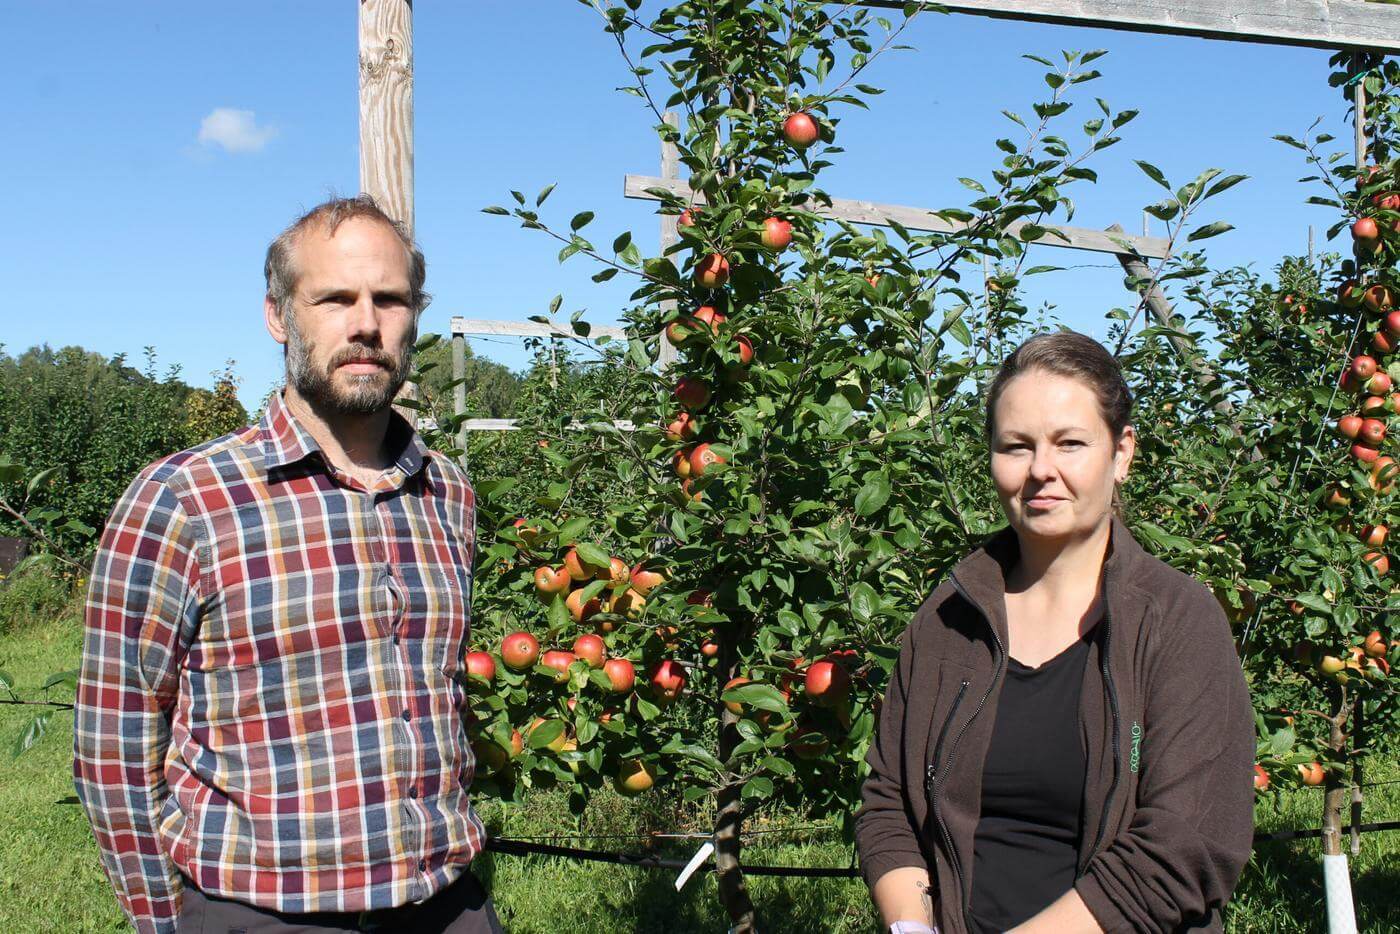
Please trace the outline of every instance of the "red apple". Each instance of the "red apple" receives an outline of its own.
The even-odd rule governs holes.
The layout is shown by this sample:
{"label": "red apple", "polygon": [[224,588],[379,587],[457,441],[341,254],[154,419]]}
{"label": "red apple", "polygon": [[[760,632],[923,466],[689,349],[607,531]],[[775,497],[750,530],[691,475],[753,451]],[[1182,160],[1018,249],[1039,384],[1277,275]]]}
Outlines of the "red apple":
{"label": "red apple", "polygon": [[1379,577],[1384,577],[1388,574],[1389,568],[1389,561],[1387,556],[1378,552],[1369,552],[1363,555],[1363,561],[1371,565]]}
{"label": "red apple", "polygon": [[695,419],[690,413],[682,411],[666,426],[665,434],[668,439],[674,442],[679,442],[692,440],[698,432]]}
{"label": "red apple", "polygon": [[1379,630],[1373,630],[1366,638],[1363,646],[1363,650],[1366,655],[1373,658],[1383,658],[1387,653],[1388,645]]}
{"label": "red apple", "polygon": [[553,669],[557,672],[554,678],[556,683],[566,683],[569,677],[568,670],[570,665],[577,660],[575,655],[571,652],[560,650],[551,650],[544,653],[540,661],[542,665]]}
{"label": "red apple", "polygon": [[1400,193],[1392,192],[1384,192],[1372,195],[1372,202],[1383,209],[1388,210],[1400,210]]}
{"label": "red apple", "polygon": [[1371,339],[1371,345],[1378,354],[1387,355],[1394,353],[1397,346],[1396,338],[1386,331],[1382,330],[1374,333]]}
{"label": "red apple", "polygon": [[1361,415],[1367,418],[1384,418],[1388,413],[1390,405],[1386,397],[1371,395],[1363,398],[1360,405]]}
{"label": "red apple", "polygon": [[1363,295],[1363,303],[1369,311],[1379,314],[1390,311],[1394,305],[1393,293],[1385,285],[1375,284],[1366,289]]}
{"label": "red apple", "polygon": [[610,658],[603,665],[603,671],[610,683],[612,692],[620,694],[626,693],[632,689],[635,683],[635,667],[630,660],[623,658]]}
{"label": "red apple", "polygon": [[483,651],[471,651],[465,657],[465,666],[469,675],[474,675],[492,683],[496,674],[496,667],[494,658],[488,653]]}
{"label": "red apple", "polygon": [[792,223],[776,217],[768,217],[763,222],[763,228],[760,239],[764,247],[774,251],[782,251],[789,245],[792,239]]}
{"label": "red apple", "polygon": [[571,547],[566,554],[564,561],[564,566],[571,578],[576,581],[585,581],[607,576],[607,568],[584,561],[578,554],[576,547]]}
{"label": "red apple", "polygon": [[1335,487],[1330,487],[1324,504],[1331,508],[1345,508],[1350,506],[1352,501],[1349,495],[1339,488]]}
{"label": "red apple", "polygon": [[540,646],[537,639],[528,632],[518,631],[506,636],[502,642],[500,654],[505,665],[515,671],[522,671],[532,668],[539,657]]}
{"label": "red apple", "polygon": [[1358,443],[1351,446],[1351,453],[1353,457],[1362,462],[1368,464],[1372,463],[1379,457],[1379,453],[1376,449],[1363,444]]}
{"label": "red apple", "polygon": [[689,450],[684,449],[675,452],[672,456],[672,467],[677,476],[683,479],[688,478],[691,474],[691,467],[689,457]]}
{"label": "red apple", "polygon": [[712,335],[718,335],[720,328],[727,320],[727,316],[712,306],[704,305],[695,310],[694,318],[698,321],[709,326]]}
{"label": "red apple", "polygon": [[727,462],[707,443],[702,443],[692,448],[689,456],[690,470],[690,476],[703,476],[710,467],[717,464],[721,465]]}
{"label": "red apple", "polygon": [[1386,435],[1386,426],[1384,421],[1374,418],[1368,418],[1363,421],[1358,438],[1363,443],[1374,446],[1378,446]]}
{"label": "red apple", "polygon": [[826,658],[813,663],[806,671],[804,686],[807,695],[812,702],[822,706],[835,706],[846,698],[850,689],[850,678],[844,667],[837,663]]}
{"label": "red apple", "polygon": [[1354,376],[1362,381],[1368,380],[1373,375],[1377,372],[1377,363],[1375,359],[1367,355],[1360,355],[1353,359],[1351,363],[1351,371]]}
{"label": "red apple", "polygon": [[573,653],[588,664],[590,668],[602,668],[605,660],[606,646],[603,639],[598,634],[582,634],[576,639],[572,647]]}
{"label": "red apple", "polygon": [[632,569],[630,581],[632,589],[642,596],[647,596],[656,587],[664,583],[666,579],[660,572],[646,569],[643,564],[638,564]]}
{"label": "red apple", "polygon": [[[731,689],[747,683],[751,683],[749,678],[740,676],[730,679],[724,686],[724,692]],[[732,701],[728,701],[723,704],[730,712],[736,715],[742,715],[743,711],[743,706],[738,702]]]}
{"label": "red apple", "polygon": [[712,658],[717,655],[720,647],[718,643],[711,639],[706,639],[701,642],[700,648],[701,655],[707,658]]}
{"label": "red apple", "polygon": [[1391,391],[1392,385],[1392,381],[1388,374],[1383,371],[1378,371],[1366,381],[1365,386],[1366,391],[1379,395],[1383,395]]}
{"label": "red apple", "polygon": [[1358,415],[1349,414],[1339,418],[1336,423],[1336,431],[1340,436],[1351,439],[1356,439],[1359,435],[1365,420]]}
{"label": "red apple", "polygon": [[608,580],[612,585],[626,584],[630,578],[630,568],[628,564],[620,558],[614,556],[610,558]]}
{"label": "red apple", "polygon": [[1394,459],[1389,456],[1379,456],[1372,462],[1368,479],[1368,485],[1377,492],[1388,493],[1392,491],[1397,472],[1397,467]]}
{"label": "red apple", "polygon": [[708,255],[697,264],[694,275],[698,286],[708,289],[717,289],[723,287],[728,280],[730,272],[730,265],[728,261],[722,254],[713,253]]}
{"label": "red apple", "polygon": [[677,222],[679,226],[688,227],[694,226],[696,222],[696,217],[702,210],[698,207],[691,207],[686,209],[680,214]]}
{"label": "red apple", "polygon": [[1315,786],[1320,785],[1324,782],[1326,773],[1324,769],[1317,761],[1309,763],[1297,765],[1297,769],[1303,784],[1309,786]]}
{"label": "red apple", "polygon": [[602,603],[598,597],[593,597],[585,601],[583,597],[585,591],[581,588],[571,592],[567,598],[565,604],[574,620],[578,623],[582,623],[603,610]]}
{"label": "red apple", "polygon": [[568,570],[562,567],[557,569],[547,566],[543,566],[536,569],[534,573],[534,581],[537,592],[542,596],[551,597],[556,594],[567,591],[572,578]]}
{"label": "red apple", "polygon": [[737,346],[737,351],[740,365],[746,367],[750,365],[754,356],[754,351],[753,346],[749,339],[744,335],[737,335],[735,339]]}
{"label": "red apple", "polygon": [[686,604],[693,606],[711,607],[713,604],[713,599],[710,591],[701,589],[693,590],[687,597]]}
{"label": "red apple", "polygon": [[1362,527],[1357,537],[1364,543],[1377,548],[1383,546],[1388,535],[1388,527],[1383,524],[1369,524]]}
{"label": "red apple", "polygon": [[1400,337],[1400,311],[1390,311],[1385,316],[1383,326],[1386,332],[1393,337]]}
{"label": "red apple", "polygon": [[622,763],[614,780],[614,784],[617,791],[625,796],[637,795],[650,789],[655,785],[656,772],[653,767],[635,758]]}
{"label": "red apple", "polygon": [[684,376],[677,383],[674,390],[674,395],[678,402],[686,408],[694,411],[702,409],[709,403],[711,396],[711,390],[709,385],[703,378],[691,376]]}
{"label": "red apple", "polygon": [[1375,220],[1369,217],[1361,217],[1353,223],[1351,230],[1354,240],[1364,244],[1374,243],[1379,237],[1379,231]]}
{"label": "red apple", "polygon": [[1338,288],[1338,301],[1345,308],[1352,309],[1358,307],[1362,301],[1362,295],[1359,291],[1359,284],[1355,279],[1344,281]]}
{"label": "red apple", "polygon": [[698,325],[693,318],[683,316],[667,324],[665,331],[668,342],[677,347],[684,347],[695,337],[699,330]]}
{"label": "red apple", "polygon": [[672,702],[680,695],[686,685],[687,677],[684,668],[673,660],[667,659],[657,663],[650,672],[649,679],[657,703],[663,706]]}
{"label": "red apple", "polygon": [[1263,769],[1261,765],[1257,764],[1253,767],[1255,772],[1253,782],[1255,790],[1260,792],[1268,790],[1270,783],[1270,779],[1267,771]]}
{"label": "red apple", "polygon": [[630,619],[640,618],[646,603],[645,597],[629,587],[627,590],[614,594],[610,604],[610,613]]}
{"label": "red apple", "polygon": [[819,132],[818,127],[814,119],[807,113],[803,111],[797,111],[788,116],[784,122],[782,129],[785,138],[791,145],[799,149],[805,149],[818,140]]}

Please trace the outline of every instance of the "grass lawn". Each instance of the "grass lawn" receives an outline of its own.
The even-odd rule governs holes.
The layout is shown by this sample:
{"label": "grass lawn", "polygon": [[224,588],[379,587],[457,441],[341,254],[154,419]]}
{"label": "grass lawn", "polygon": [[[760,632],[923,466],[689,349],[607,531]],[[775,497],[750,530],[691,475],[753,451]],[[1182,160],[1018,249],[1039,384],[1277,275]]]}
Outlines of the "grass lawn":
{"label": "grass lawn", "polygon": [[[71,715],[59,713],[38,745],[15,760],[9,753],[28,718],[25,708],[0,708],[0,932],[105,932],[125,929],[98,862],[85,817],[73,797],[70,767]],[[672,887],[676,873],[548,858],[486,855],[476,868],[493,892],[505,925],[514,934],[569,932],[723,932],[728,927],[717,904],[713,877],[697,874],[679,896]],[[1317,840],[1260,845],[1229,911],[1227,928],[1234,932],[1297,932],[1325,930]],[[860,881],[754,878],[748,880],[765,932],[875,932],[876,918]],[[1353,864],[1354,892],[1362,930],[1376,932],[1400,930],[1400,831],[1363,835],[1361,855]],[[595,801],[579,833],[625,838],[552,841],[610,850],[638,851],[637,835],[673,829],[680,819],[672,798],[662,793],[628,801],[609,792]],[[80,651],[80,629],[72,616],[60,622],[0,637],[0,667],[12,674],[21,690],[37,687],[48,674],[74,667]],[[756,864],[849,866],[851,853],[826,835],[798,832],[756,834],[745,845],[745,859]],[[485,804],[481,807],[493,834],[513,838],[556,835],[572,824],[562,795],[540,793],[524,809]],[[1261,803],[1256,816],[1261,831],[1318,826],[1321,795],[1314,789],[1289,789],[1275,803]],[[1366,780],[1393,783],[1368,790],[1365,821],[1400,820],[1400,763],[1375,763]],[[666,842],[662,855],[687,859],[698,844],[694,841]],[[778,821],[755,829],[780,831],[807,823]]]}

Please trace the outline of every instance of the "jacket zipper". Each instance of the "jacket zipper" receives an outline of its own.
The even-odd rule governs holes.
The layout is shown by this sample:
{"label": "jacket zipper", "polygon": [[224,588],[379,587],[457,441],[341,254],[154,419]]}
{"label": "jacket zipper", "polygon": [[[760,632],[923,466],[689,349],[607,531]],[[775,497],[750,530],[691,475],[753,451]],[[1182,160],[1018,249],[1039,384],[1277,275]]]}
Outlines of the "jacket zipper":
{"label": "jacket zipper", "polygon": [[926,783],[931,783],[929,794],[931,807],[945,846],[948,850],[950,863],[958,889],[958,895],[962,910],[964,925],[969,932],[977,930],[970,918],[970,905],[966,902],[960,859],[953,845],[950,834],[938,808],[938,795],[953,762],[957,747],[966,730],[981,712],[1002,677],[1006,653],[1004,646],[985,612],[966,592],[954,575],[951,580],[955,589],[988,623],[998,654],[996,668],[992,680],[973,713],[958,731],[948,751],[948,766],[940,769],[938,761],[944,736],[951,724],[969,682],[964,678],[951,711],[940,733],[940,737],[935,749],[935,764],[930,766]]}
{"label": "jacket zipper", "polygon": [[1120,757],[1120,715],[1116,691],[1110,669],[1111,618],[1108,598],[1105,592],[1104,603],[1104,634],[1101,660],[1101,669],[1109,701],[1112,722],[1111,741],[1113,757],[1113,777],[1101,816],[1099,827],[1093,844],[1087,853],[1084,863],[1085,867],[1095,854],[1105,834],[1119,782],[1121,770]]}

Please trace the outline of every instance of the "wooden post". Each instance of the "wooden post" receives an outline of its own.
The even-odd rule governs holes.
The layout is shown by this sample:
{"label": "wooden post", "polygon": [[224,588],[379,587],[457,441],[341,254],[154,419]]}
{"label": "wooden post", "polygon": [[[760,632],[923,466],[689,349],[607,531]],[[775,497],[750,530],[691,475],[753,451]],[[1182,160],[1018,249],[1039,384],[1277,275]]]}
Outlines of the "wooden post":
{"label": "wooden post", "polygon": [[463,380],[465,376],[465,337],[461,332],[452,333],[452,368],[454,384],[453,396],[454,416],[458,420],[454,434],[457,447],[462,451],[459,461],[464,470],[468,467],[467,446],[468,435],[464,423],[466,412],[466,388]]}
{"label": "wooden post", "polygon": [[[670,180],[679,180],[679,156],[677,147],[669,141],[663,141],[661,147],[661,177]],[[660,222],[660,247],[663,257],[667,250],[678,242],[677,224],[678,218],[670,215],[662,215]],[[676,349],[663,330],[661,334],[658,363],[663,370],[676,360]],[[679,115],[672,111],[667,111],[663,118],[667,125],[679,128]],[[674,300],[668,300],[662,303],[663,314],[668,313],[676,307]]]}
{"label": "wooden post", "polygon": [[374,197],[387,214],[404,224],[411,236],[414,226],[412,0],[360,0],[359,16],[360,190]]}
{"label": "wooden post", "polygon": [[1315,234],[1313,225],[1308,225],[1307,244],[1307,252],[1309,267],[1314,267],[1316,262],[1315,249]]}

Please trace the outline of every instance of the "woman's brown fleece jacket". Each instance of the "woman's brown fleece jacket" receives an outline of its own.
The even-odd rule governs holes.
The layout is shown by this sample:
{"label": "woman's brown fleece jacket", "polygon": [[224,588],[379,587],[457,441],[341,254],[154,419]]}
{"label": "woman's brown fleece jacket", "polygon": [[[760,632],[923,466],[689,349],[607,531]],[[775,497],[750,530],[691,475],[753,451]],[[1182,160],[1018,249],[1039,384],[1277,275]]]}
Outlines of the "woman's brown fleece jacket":
{"label": "woman's brown fleece jacket", "polygon": [[[1093,635],[1079,714],[1087,761],[1076,890],[1105,932],[1220,930],[1219,909],[1229,897],[1252,850],[1254,735],[1251,703],[1227,621],[1207,588],[1146,553],[1116,518],[1104,571],[1105,617]],[[975,829],[979,819],[982,769],[995,722],[999,687],[1006,668],[1005,574],[1016,562],[1018,547],[1014,533],[1007,529],[961,563],[921,607],[905,633],[867,761],[870,769],[856,821],[856,841],[867,885],[899,866],[927,868],[941,900],[938,921],[945,934],[967,933]]]}

